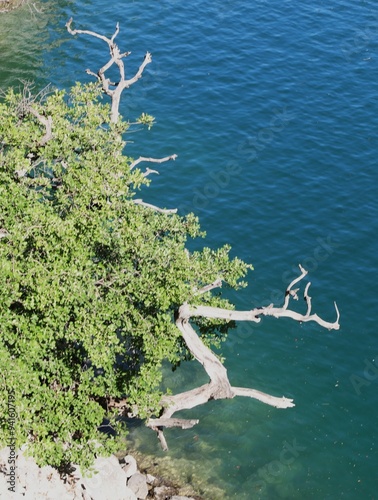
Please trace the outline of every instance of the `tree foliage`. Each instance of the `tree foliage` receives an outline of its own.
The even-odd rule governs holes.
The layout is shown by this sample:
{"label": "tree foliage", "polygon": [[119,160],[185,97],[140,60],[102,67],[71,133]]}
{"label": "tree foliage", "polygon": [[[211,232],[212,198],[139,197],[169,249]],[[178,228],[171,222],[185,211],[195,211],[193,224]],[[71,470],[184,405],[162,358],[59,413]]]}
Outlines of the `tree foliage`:
{"label": "tree foliage", "polygon": [[[161,395],[159,388],[162,364],[165,359],[174,367],[191,356],[174,321],[175,313],[184,302],[230,308],[230,304],[218,295],[196,294],[197,290],[219,278],[234,289],[250,266],[229,256],[229,247],[188,252],[188,240],[202,236],[197,219],[193,214],[183,216],[159,212],[135,202],[139,189],[150,182],[147,174],[139,168],[131,168],[134,160],[126,155],[124,138],[131,124],[121,119],[116,123],[110,121],[110,105],[102,102],[100,85],[75,85],[70,92],[56,91],[37,97],[28,91],[9,91],[0,106],[0,374],[0,442],[5,445],[8,439],[7,394],[15,391],[17,412],[17,446],[25,444],[40,464],[61,465],[74,462],[87,466],[97,453],[107,454],[115,450],[117,443],[112,434],[101,432],[103,428],[120,430],[119,411],[131,411],[140,418],[159,415]],[[224,320],[196,318],[197,329],[205,345],[217,344],[226,331]],[[153,118],[143,114],[139,121],[151,126]]]}

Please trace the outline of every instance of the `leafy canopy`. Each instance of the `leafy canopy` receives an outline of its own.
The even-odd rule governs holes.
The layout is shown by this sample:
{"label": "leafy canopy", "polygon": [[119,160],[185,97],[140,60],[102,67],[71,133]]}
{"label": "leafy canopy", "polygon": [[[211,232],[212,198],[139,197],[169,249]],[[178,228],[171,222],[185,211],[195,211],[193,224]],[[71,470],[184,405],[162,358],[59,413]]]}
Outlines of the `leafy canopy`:
{"label": "leafy canopy", "polygon": [[[202,236],[196,216],[161,213],[134,203],[135,192],[150,181],[139,168],[129,169],[133,159],[124,154],[124,135],[131,125],[121,119],[117,124],[110,124],[110,106],[101,102],[101,90],[97,84],[77,85],[68,92],[56,91],[40,99],[10,90],[0,105],[0,374],[0,440],[3,445],[8,442],[7,402],[10,391],[15,391],[17,414],[16,429],[17,445],[26,444],[39,463],[59,466],[74,462],[88,467],[96,454],[107,454],[114,451],[118,445],[112,434],[100,432],[103,427],[119,430],[120,423],[115,402],[121,403],[142,419],[159,412],[161,368],[164,359],[174,367],[190,356],[174,322],[174,313],[184,301],[230,307],[226,300],[208,293],[196,295],[195,291],[219,278],[234,288],[250,267],[237,259],[230,259],[228,246],[216,250],[206,249],[190,253],[185,246],[189,238]],[[218,320],[197,319],[198,331],[205,343],[216,345],[226,329]],[[143,114],[139,121],[151,126],[153,118]],[[50,135],[46,125],[48,119],[52,123]]]}

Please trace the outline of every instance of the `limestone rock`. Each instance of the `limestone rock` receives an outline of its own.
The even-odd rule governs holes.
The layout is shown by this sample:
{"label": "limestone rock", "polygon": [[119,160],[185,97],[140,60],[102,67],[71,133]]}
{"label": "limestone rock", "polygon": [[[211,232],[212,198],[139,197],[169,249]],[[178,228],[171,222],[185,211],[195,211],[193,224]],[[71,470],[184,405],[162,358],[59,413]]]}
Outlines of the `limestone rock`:
{"label": "limestone rock", "polygon": [[1,451],[0,458],[1,467],[0,482],[0,498],[11,498],[15,500],[21,500],[49,499],[58,498],[64,500],[76,500],[84,498],[77,484],[65,485],[61,479],[58,472],[50,466],[39,468],[32,457],[25,457],[21,451],[17,452],[16,472],[15,483],[16,481],[15,493],[9,490],[10,484],[7,482],[9,478],[9,472],[7,464],[9,450],[6,448]]}
{"label": "limestone rock", "polygon": [[146,474],[146,479],[148,484],[153,485],[155,483],[156,479],[156,477],[150,474]]}
{"label": "limestone rock", "polygon": [[23,450],[17,452],[16,474],[15,481],[17,486],[15,494],[8,490],[9,486],[10,473],[8,461],[9,457],[9,448],[0,449],[0,499],[21,500],[136,500],[145,500],[149,495],[156,500],[194,500],[190,497],[176,495],[178,491],[174,486],[153,486],[161,484],[161,480],[150,474],[145,475],[138,471],[136,461],[131,455],[127,455],[124,459],[125,464],[120,463],[116,457],[99,458],[95,460],[91,477],[84,477],[79,466],[75,465],[76,469],[63,480],[55,468],[49,467],[38,467],[34,459],[24,455]]}
{"label": "limestone rock", "polygon": [[166,486],[160,486],[154,488],[154,496],[155,500],[166,500],[171,498],[175,493],[174,488]]}
{"label": "limestone rock", "polygon": [[124,457],[124,459],[125,465],[121,465],[123,469],[126,474],[126,478],[129,478],[137,472],[137,464],[135,458],[130,455],[128,455]]}
{"label": "limestone rock", "polygon": [[136,496],[132,490],[126,486],[126,477],[116,457],[113,456],[106,458],[99,457],[95,460],[93,469],[98,472],[90,477],[83,477],[79,466],[73,475],[78,478],[80,484],[84,485],[86,491],[93,500],[137,500]]}
{"label": "limestone rock", "polygon": [[194,498],[192,497],[183,496],[179,496],[175,495],[176,496],[172,496],[170,500],[194,500]]}
{"label": "limestone rock", "polygon": [[137,472],[130,477],[127,483],[128,488],[130,488],[135,494],[138,499],[142,499],[143,500],[147,497],[148,493],[147,481],[145,475],[140,473],[141,472]]}

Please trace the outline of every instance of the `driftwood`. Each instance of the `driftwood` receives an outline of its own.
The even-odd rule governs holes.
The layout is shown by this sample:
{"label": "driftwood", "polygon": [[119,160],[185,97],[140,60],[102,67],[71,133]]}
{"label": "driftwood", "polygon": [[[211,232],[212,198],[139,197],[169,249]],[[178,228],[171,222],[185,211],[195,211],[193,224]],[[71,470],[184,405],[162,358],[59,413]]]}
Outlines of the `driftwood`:
{"label": "driftwood", "polygon": [[[257,399],[266,404],[282,409],[295,406],[293,400],[285,397],[276,397],[251,388],[243,388],[231,386],[225,367],[208,347],[204,345],[190,323],[191,317],[199,317],[216,318],[228,320],[260,322],[262,316],[272,316],[276,318],[286,317],[301,322],[307,322],[312,321],[329,330],[336,330],[340,329],[339,320],[340,315],[335,302],[336,320],[332,323],[324,320],[316,314],[311,314],[311,298],[308,294],[310,283],[304,289],[304,299],[307,304],[307,310],[305,314],[301,314],[288,308],[291,298],[298,300],[297,289],[293,289],[294,285],[299,282],[307,275],[307,271],[300,265],[300,275],[291,282],[286,290],[284,303],[282,307],[276,307],[272,304],[266,307],[258,308],[248,311],[236,311],[207,306],[195,306],[185,303],[179,309],[176,322],[188,349],[196,360],[202,364],[210,379],[209,383],[197,388],[174,395],[164,395],[161,401],[163,410],[159,418],[150,418],[146,425],[156,431],[164,451],[168,449],[167,443],[163,433],[163,427],[174,427],[189,428],[196,424],[198,420],[184,420],[173,418],[173,414],[181,410],[190,409],[214,399],[231,399],[237,396],[242,396]],[[213,283],[199,290],[199,294],[220,286],[222,281],[218,280]]]}

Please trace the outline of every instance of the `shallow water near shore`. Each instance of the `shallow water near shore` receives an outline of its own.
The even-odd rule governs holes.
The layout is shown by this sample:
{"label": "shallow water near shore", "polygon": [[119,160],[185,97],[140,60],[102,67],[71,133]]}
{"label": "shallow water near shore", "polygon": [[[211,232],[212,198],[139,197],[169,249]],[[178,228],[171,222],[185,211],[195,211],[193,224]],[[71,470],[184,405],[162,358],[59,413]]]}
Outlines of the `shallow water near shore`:
{"label": "shallow water near shore", "polygon": [[[90,81],[85,69],[97,70],[108,58],[106,45],[88,37],[70,37],[63,26],[72,15],[77,27],[111,35],[118,20],[122,29],[117,37],[121,50],[133,52],[127,61],[128,75],[135,73],[147,50],[154,56],[142,80],[132,87],[123,100],[121,113],[132,120],[145,111],[157,117],[154,128],[130,136],[127,154],[160,157],[177,153],[178,160],[159,166],[160,174],[141,195],[151,203],[198,214],[208,237],[204,242],[212,248],[230,242],[234,254],[255,265],[247,289],[228,294],[240,310],[282,301],[285,287],[295,275],[299,262],[309,270],[313,310],[330,322],[337,316],[332,302],[336,299],[341,315],[341,330],[329,332],[316,325],[266,318],[259,325],[239,324],[221,349],[232,385],[252,387],[274,395],[294,398],[296,407],[282,411],[245,398],[216,402],[182,413],[182,417],[201,419],[194,429],[166,431],[170,452],[164,457],[153,432],[143,428],[132,429],[130,439],[143,453],[155,455],[172,464],[191,481],[220,488],[223,498],[254,499],[294,499],[375,498],[377,489],[378,345],[376,322],[378,250],[378,148],[377,127],[378,105],[378,11],[375,2],[289,0],[214,2],[163,0],[159,2],[84,0],[35,3],[38,13],[27,8],[0,16],[0,88],[14,83],[16,78],[33,79],[39,87],[48,83],[67,89],[75,80]],[[186,363],[172,375],[167,369],[166,384],[175,392],[207,381],[202,369],[194,363]],[[302,301],[292,306],[304,312]]]}

